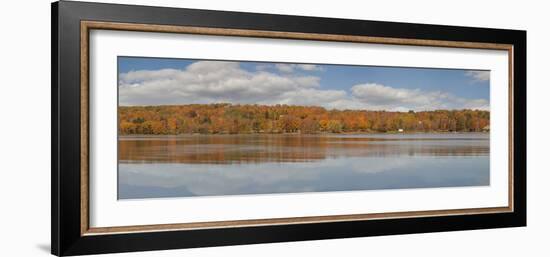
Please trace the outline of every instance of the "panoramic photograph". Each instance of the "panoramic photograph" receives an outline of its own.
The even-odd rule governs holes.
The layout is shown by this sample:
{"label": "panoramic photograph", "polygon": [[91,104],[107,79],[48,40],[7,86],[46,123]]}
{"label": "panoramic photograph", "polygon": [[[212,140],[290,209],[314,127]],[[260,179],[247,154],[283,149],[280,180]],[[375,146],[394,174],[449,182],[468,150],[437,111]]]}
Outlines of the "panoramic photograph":
{"label": "panoramic photograph", "polygon": [[458,187],[488,186],[490,181],[490,71],[484,70],[366,66],[354,65],[285,63],[138,57],[118,57],[118,199],[139,199],[154,198],[275,194]]}

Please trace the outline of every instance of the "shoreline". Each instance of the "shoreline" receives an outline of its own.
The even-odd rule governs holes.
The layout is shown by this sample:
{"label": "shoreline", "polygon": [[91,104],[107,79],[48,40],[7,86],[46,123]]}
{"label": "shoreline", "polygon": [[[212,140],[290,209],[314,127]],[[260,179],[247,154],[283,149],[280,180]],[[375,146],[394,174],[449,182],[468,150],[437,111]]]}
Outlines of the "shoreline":
{"label": "shoreline", "polygon": [[233,133],[235,134],[227,133],[193,133],[171,134],[118,134],[118,137],[160,137],[164,136],[168,137],[189,136],[250,136],[254,135],[291,136],[323,136],[346,135],[416,135],[425,135],[432,134],[445,135],[474,134],[485,134],[490,135],[490,132],[478,131],[480,132],[470,132],[466,131],[456,132],[442,132],[438,131],[430,132],[418,132],[353,132],[332,133],[328,132],[316,133]]}

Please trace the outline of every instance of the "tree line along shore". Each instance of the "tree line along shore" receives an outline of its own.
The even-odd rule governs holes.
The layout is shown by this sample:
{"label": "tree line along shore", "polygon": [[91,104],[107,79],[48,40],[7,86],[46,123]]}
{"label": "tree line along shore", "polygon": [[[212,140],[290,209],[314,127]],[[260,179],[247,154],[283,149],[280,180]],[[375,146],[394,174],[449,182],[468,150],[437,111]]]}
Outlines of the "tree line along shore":
{"label": "tree line along shore", "polygon": [[368,133],[417,132],[480,132],[489,130],[490,118],[490,112],[481,110],[448,110],[395,112],[387,111],[353,110],[329,110],[322,107],[310,106],[278,105],[237,105],[221,103],[215,104],[166,105],[160,106],[118,106],[119,134],[124,135],[171,135],[197,133],[206,134],[299,133],[305,134],[328,133]]}

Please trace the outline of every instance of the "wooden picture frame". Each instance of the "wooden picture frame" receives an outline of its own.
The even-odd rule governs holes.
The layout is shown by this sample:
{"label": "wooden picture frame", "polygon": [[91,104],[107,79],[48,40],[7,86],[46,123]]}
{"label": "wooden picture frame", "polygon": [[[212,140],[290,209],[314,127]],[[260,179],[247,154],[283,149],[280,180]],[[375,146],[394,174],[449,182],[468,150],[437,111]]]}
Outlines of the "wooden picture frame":
{"label": "wooden picture frame", "polygon": [[[122,5],[60,1],[52,4],[52,251],[52,255],[72,255],[245,244],[415,233],[522,226],[526,225],[526,31],[367,21],[277,15]],[[455,48],[504,50],[508,52],[509,81],[508,156],[509,161],[508,182],[508,206],[498,207],[437,210],[281,218],[138,225],[134,226],[90,227],[89,170],[89,34],[91,30],[133,31],[263,38],[297,39],[302,40],[444,47]]]}

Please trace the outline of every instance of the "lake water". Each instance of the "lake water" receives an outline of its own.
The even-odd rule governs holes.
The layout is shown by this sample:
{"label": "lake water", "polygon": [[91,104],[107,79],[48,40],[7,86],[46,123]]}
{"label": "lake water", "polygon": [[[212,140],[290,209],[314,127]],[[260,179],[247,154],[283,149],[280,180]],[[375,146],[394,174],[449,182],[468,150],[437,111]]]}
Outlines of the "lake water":
{"label": "lake water", "polygon": [[377,134],[355,135],[203,135],[155,136],[125,136],[119,138],[119,199],[257,194],[397,189],[443,187],[480,186],[489,185],[489,133],[454,133],[450,134]]}

